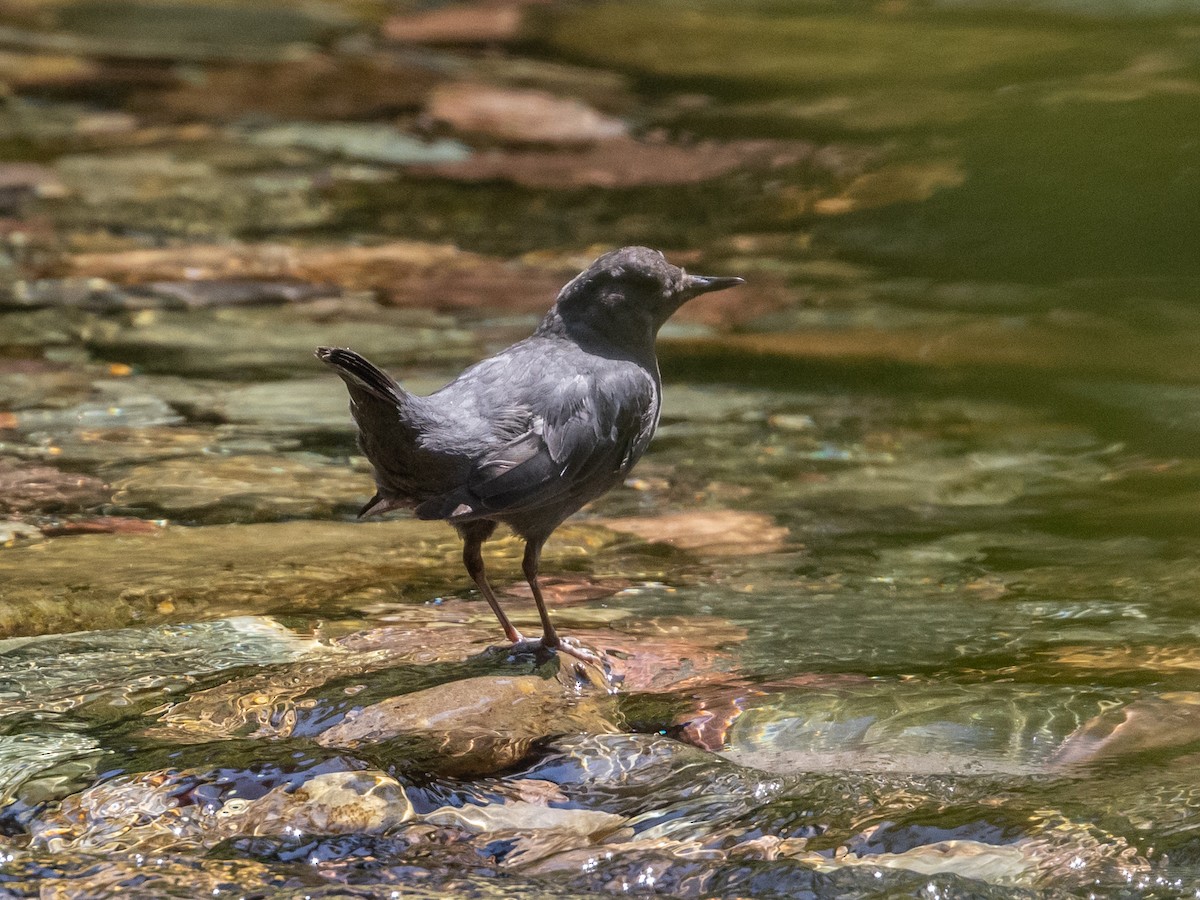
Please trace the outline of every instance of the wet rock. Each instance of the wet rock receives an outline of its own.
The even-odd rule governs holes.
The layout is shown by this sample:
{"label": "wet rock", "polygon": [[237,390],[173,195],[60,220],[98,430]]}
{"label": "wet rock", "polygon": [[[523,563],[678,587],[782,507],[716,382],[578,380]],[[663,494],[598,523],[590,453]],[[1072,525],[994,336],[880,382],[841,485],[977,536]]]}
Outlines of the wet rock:
{"label": "wet rock", "polygon": [[46,722],[79,709],[106,710],[109,717],[148,701],[155,704],[164,696],[192,685],[199,675],[247,666],[280,665],[312,654],[314,640],[286,629],[277,621],[263,617],[239,617],[180,625],[90,632],[85,635],[44,636],[0,642],[0,721],[11,716],[35,716]]}
{"label": "wet rock", "polygon": [[340,7],[324,2],[296,8],[278,9],[254,5],[244,7],[199,3],[180,5],[150,0],[122,0],[118,2],[80,0],[54,8],[53,19],[58,31],[37,31],[9,28],[6,43],[12,46],[86,54],[109,58],[163,59],[174,60],[246,59],[259,60],[296,56],[305,46],[349,29],[355,24]]}
{"label": "wet rock", "polygon": [[185,310],[232,306],[264,306],[294,303],[338,294],[332,287],[294,282],[277,282],[242,280],[159,281],[123,288],[99,278],[54,278],[15,282],[0,294],[0,309],[76,308],[101,313],[155,309]]}
{"label": "wet rock", "polygon": [[427,113],[433,120],[449,126],[459,133],[489,138],[506,144],[536,144],[560,146],[580,146],[623,136],[627,130],[623,121],[602,114],[578,100],[560,97],[541,90],[521,90],[467,82],[439,85],[430,97]]}
{"label": "wet rock", "polygon": [[1138,699],[1125,706],[1103,712],[1085,723],[1065,740],[1052,761],[1052,765],[1067,768],[1123,758],[1143,753],[1183,748],[1200,741],[1200,693],[1175,691]]}
{"label": "wet rock", "polygon": [[268,521],[285,518],[326,518],[338,511],[352,511],[357,497],[370,487],[369,474],[330,464],[327,458],[315,454],[208,456],[168,460],[140,466],[114,481],[112,502],[119,507],[151,511],[175,518],[210,521]]}
{"label": "wet rock", "polygon": [[682,549],[706,555],[719,556],[777,552],[788,538],[788,528],[775,524],[772,517],[763,514],[725,510],[715,510],[657,516],[601,519],[600,523],[619,533],[632,534],[646,541],[666,543]]}
{"label": "wet rock", "polygon": [[545,91],[557,96],[574,97],[610,114],[632,109],[637,105],[632,93],[632,80],[620,73],[598,68],[577,66],[540,59],[512,55],[484,54],[470,60],[463,74],[475,83]]}
{"label": "wet rock", "polygon": [[65,188],[51,168],[40,164],[32,163],[11,162],[0,164],[0,211],[9,212],[17,210],[23,201],[30,198],[49,198],[62,196],[65,192]]}
{"label": "wet rock", "polygon": [[[43,359],[0,359],[0,410],[17,411],[28,408],[68,406],[87,398],[91,391],[91,382],[97,372],[84,366],[53,363]],[[15,427],[11,418],[0,421],[0,430]]]}
{"label": "wet rock", "polygon": [[809,158],[815,149],[811,144],[766,139],[702,143],[691,146],[663,143],[650,143],[614,137],[582,152],[558,151],[491,151],[478,153],[465,162],[422,167],[421,171],[446,178],[471,182],[501,180],[532,188],[629,187],[644,185],[672,185],[701,183],[739,170],[769,170],[797,164]]}
{"label": "wet rock", "polygon": [[56,519],[38,526],[42,533],[48,537],[52,537],[87,534],[149,534],[158,532],[164,525],[161,523],[138,518],[119,516],[93,516],[91,517],[75,517],[68,519]]}
{"label": "wet rock", "polygon": [[470,148],[454,140],[424,140],[387,125],[363,123],[294,123],[267,127],[250,131],[248,137],[251,142],[266,147],[296,147],[361,161],[395,165],[459,163],[470,158]]}
{"label": "wet rock", "polygon": [[76,850],[100,852],[116,848],[125,849],[151,850],[182,846],[201,847],[206,843],[203,833],[213,820],[213,810],[193,805],[182,806],[175,795],[178,788],[187,788],[189,779],[170,772],[153,772],[132,776],[121,776],[98,784],[64,799],[54,814],[34,823],[30,831],[33,844],[56,854]]}
{"label": "wet rock", "polygon": [[92,476],[66,472],[47,466],[23,466],[0,456],[0,513],[28,512],[43,513],[75,512],[95,508],[109,500],[111,492],[104,482]]}
{"label": "wet rock", "polygon": [[899,853],[879,853],[863,856],[851,853],[835,854],[832,859],[817,853],[800,854],[797,858],[812,865],[819,871],[832,871],[843,867],[866,866],[881,869],[900,869],[928,875],[949,874],[1003,886],[1033,886],[1037,872],[1037,857],[1028,849],[1019,845],[996,845],[966,840],[952,840],[929,844]]}
{"label": "wet rock", "polygon": [[1026,774],[1044,770],[1061,740],[1102,709],[1103,699],[1063,688],[992,685],[951,686],[911,683],[903,685],[849,680],[829,682],[753,700],[729,730],[726,756],[738,763],[781,774],[839,769],[847,771],[980,774],[999,773]]}
{"label": "wet rock", "polygon": [[31,436],[48,434],[59,440],[72,433],[108,429],[137,429],[181,423],[182,419],[170,406],[158,398],[138,391],[135,386],[118,381],[106,384],[102,381],[93,381],[92,396],[97,398],[65,408],[28,409],[12,414],[8,427]]}
{"label": "wet rock", "polygon": [[61,789],[73,778],[90,778],[103,752],[93,738],[78,733],[40,730],[0,736],[0,810],[4,810],[14,801],[30,808],[45,799],[68,792]]}
{"label": "wet rock", "polygon": [[168,117],[175,122],[200,120],[232,122],[250,115],[270,116],[277,119],[338,120],[363,120],[391,115],[417,108],[437,79],[427,68],[408,65],[387,57],[311,54],[303,58],[270,63],[252,62],[207,68],[197,80],[190,80],[174,89],[134,98],[134,109]]}
{"label": "wet rock", "polygon": [[605,693],[580,695],[573,676],[560,664],[558,677],[520,676],[487,676],[456,681],[391,699],[347,714],[343,721],[321,734],[317,740],[323,747],[359,749],[404,738],[416,743],[424,763],[447,775],[484,774],[511,767],[526,756],[535,740],[566,732],[609,732],[618,730],[611,698]]}
{"label": "wet rock", "polygon": [[594,840],[608,836],[626,826],[628,821],[623,817],[595,810],[552,807],[530,802],[514,802],[441,808],[425,814],[421,817],[423,821],[460,828],[470,833],[488,835],[532,831],[553,831],[556,837],[568,836],[576,840],[589,838]]}
{"label": "wet rock", "polygon": [[368,770],[362,771],[323,773],[310,778],[298,787],[279,786],[252,803],[239,815],[231,813],[226,828],[240,834],[261,835],[328,834],[373,834],[395,829],[413,817],[413,807],[399,782],[382,772]]}
{"label": "wet rock", "polygon": [[446,45],[509,44],[520,37],[524,10],[531,3],[518,0],[483,0],[483,2],[454,3],[424,11],[393,16],[383,24],[382,33],[386,39],[402,43]]}
{"label": "wet rock", "polygon": [[[445,591],[447,584],[465,587],[469,584],[461,567],[461,543],[452,530],[426,521],[392,520],[372,523],[305,521],[265,524],[167,528],[155,534],[80,535],[69,541],[49,541],[37,549],[16,547],[0,555],[0,579],[5,585],[5,604],[0,607],[0,636],[121,627],[137,622],[177,621],[231,614],[255,614],[277,609],[355,608],[385,599],[393,603],[409,597],[425,600]],[[612,539],[607,531],[561,528],[547,549],[544,565],[549,568],[574,553],[572,543],[586,541],[594,550]],[[519,558],[520,542],[513,540],[488,549],[495,568],[497,551]],[[490,613],[484,603],[473,604],[470,614],[485,622]]]}
{"label": "wet rock", "polygon": [[[454,535],[423,523],[400,521],[367,525],[309,522],[168,529],[153,535],[82,535],[70,541],[49,542],[34,564],[20,547],[0,556],[0,572],[6,584],[4,608],[0,610],[0,636],[123,626],[139,620],[156,621],[214,615],[227,611],[254,613],[287,605],[295,609],[322,604],[364,589],[373,590],[402,578],[426,579],[439,568],[444,577],[458,568],[460,551]],[[114,557],[123,560],[120,568],[110,565]]]}
{"label": "wet rock", "polygon": [[55,164],[56,173],[70,191],[72,201],[55,207],[55,218],[63,225],[76,228],[103,227],[121,228],[126,222],[137,221],[141,226],[184,235],[226,235],[249,230],[290,230],[314,227],[327,222],[332,213],[329,204],[323,199],[311,174],[223,172],[210,161],[184,159],[164,151],[144,151],[112,155],[76,155],[59,158]]}
{"label": "wet rock", "polygon": [[78,55],[54,53],[22,53],[5,50],[0,52],[0,82],[18,90],[54,88],[83,85],[98,78],[103,68],[94,60]]}
{"label": "wet rock", "polygon": [[336,285],[346,290],[374,290],[386,304],[441,309],[485,309],[495,312],[544,312],[572,271],[571,264],[511,262],[464,251],[450,245],[407,241],[398,241],[374,246],[254,244],[202,245],[172,249],[79,254],[64,261],[65,268],[73,274],[102,277],[125,284],[162,280],[237,278],[270,280],[291,279],[312,283]]}
{"label": "wet rock", "polygon": [[0,520],[0,547],[12,547],[20,544],[38,540],[43,536],[42,532],[36,527],[27,523],[15,520]]}
{"label": "wet rock", "polygon": [[[81,330],[83,339],[96,353],[137,365],[143,372],[228,378],[232,372],[244,377],[251,373],[293,378],[299,371],[326,371],[326,367],[313,355],[313,348],[324,345],[353,347],[381,366],[434,361],[465,362],[474,355],[475,337],[468,331],[447,326],[444,321],[414,320],[405,312],[377,310],[368,320],[346,316],[330,321],[318,311],[299,306],[280,309],[234,307],[195,312],[147,311],[131,317],[91,319]],[[326,384],[332,397],[341,387],[335,379]],[[260,398],[272,390],[266,387],[259,394]]]}

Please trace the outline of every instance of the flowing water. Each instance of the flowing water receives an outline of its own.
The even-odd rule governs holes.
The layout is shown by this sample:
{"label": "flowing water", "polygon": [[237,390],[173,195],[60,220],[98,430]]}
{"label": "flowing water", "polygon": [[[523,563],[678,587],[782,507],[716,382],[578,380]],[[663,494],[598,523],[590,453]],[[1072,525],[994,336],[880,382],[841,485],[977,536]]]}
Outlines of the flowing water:
{"label": "flowing water", "polygon": [[[614,2],[473,7],[41,0],[0,7],[0,236],[0,897],[570,896],[598,893],[776,897],[1200,896],[1200,8],[1189,2]],[[602,250],[630,242],[660,247],[692,271],[744,275],[748,286],[695,302],[662,332],[663,426],[630,481],[573,518],[548,545],[543,570],[560,628],[608,655],[620,689],[550,662],[486,652],[501,634],[461,568],[456,535],[438,523],[354,521],[371,488],[339,381],[310,355],[316,344],[353,346],[423,393],[531,329],[561,283]],[[519,627],[537,629],[514,538],[499,538],[487,555],[492,578]]]}

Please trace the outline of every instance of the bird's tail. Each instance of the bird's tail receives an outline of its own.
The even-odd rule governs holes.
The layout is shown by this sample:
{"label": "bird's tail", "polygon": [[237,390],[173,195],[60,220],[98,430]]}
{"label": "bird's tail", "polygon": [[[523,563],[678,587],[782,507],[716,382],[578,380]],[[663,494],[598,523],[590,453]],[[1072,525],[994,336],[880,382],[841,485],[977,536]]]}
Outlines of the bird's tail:
{"label": "bird's tail", "polygon": [[364,517],[406,505],[404,486],[412,467],[420,424],[414,420],[421,400],[408,392],[393,378],[357,353],[348,349],[320,347],[315,352],[317,357],[332,367],[346,384],[351,398],[351,412],[358,427],[360,448],[374,467],[378,492],[360,511],[359,516]]}
{"label": "bird's tail", "polygon": [[363,391],[381,401],[397,404],[403,401],[407,393],[393,378],[357,353],[349,349],[321,347],[315,351],[315,355],[334,369],[352,391]]}

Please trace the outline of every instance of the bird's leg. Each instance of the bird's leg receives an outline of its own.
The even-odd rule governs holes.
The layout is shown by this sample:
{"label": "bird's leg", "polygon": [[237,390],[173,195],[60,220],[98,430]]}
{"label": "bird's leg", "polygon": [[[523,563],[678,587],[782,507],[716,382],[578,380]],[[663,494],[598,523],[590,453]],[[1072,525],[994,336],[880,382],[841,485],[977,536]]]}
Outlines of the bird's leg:
{"label": "bird's leg", "polygon": [[530,540],[526,544],[523,560],[523,571],[532,592],[543,627],[542,644],[547,648],[556,649],[560,646],[561,642],[551,620],[539,585],[538,574],[542,542],[535,540]]}
{"label": "bird's leg", "polygon": [[540,557],[543,541],[529,540],[526,545],[523,561],[523,571],[531,589],[543,627],[543,636],[540,643],[543,647],[570,655],[583,662],[595,665],[603,669],[607,668],[602,658],[570,638],[560,638],[555,629],[551,620],[539,585],[538,576]]}
{"label": "bird's leg", "polygon": [[464,533],[463,563],[468,573],[488,603],[503,629],[507,639],[515,644],[524,640],[523,636],[512,624],[500,606],[486,578],[481,551],[483,540],[478,534]]}

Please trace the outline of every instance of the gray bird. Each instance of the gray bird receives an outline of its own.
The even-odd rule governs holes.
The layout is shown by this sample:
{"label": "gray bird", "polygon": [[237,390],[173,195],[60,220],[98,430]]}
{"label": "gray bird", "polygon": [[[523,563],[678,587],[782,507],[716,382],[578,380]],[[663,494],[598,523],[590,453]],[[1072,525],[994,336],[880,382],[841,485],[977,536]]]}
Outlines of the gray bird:
{"label": "gray bird", "polygon": [[628,247],[604,254],[564,287],[533,335],[466,369],[459,377],[428,397],[415,396],[357,353],[347,349],[319,348],[316,356],[332,366],[348,387],[361,450],[373,466],[377,492],[359,513],[361,518],[399,508],[412,508],[418,518],[447,520],[463,536],[463,565],[498,619],[508,640],[523,649],[539,645],[525,641],[502,610],[486,578],[480,547],[502,522],[526,541],[523,565],[544,628],[540,645],[594,661],[594,655],[558,636],[549,616],[538,581],[540,553],[550,534],[572,514],[622,481],[645,451],[659,422],[661,385],[654,341],[661,326],[687,299],[744,283],[742,278],[695,276],[669,263],[661,253],[644,247]]}

